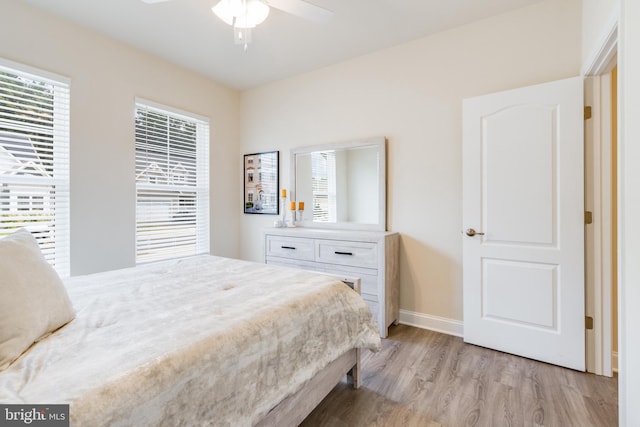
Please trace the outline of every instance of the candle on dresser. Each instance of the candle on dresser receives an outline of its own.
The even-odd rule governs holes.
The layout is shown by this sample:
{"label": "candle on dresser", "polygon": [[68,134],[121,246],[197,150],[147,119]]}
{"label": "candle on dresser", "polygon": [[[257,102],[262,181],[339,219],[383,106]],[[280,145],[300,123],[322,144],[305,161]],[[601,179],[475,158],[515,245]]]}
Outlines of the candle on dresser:
{"label": "candle on dresser", "polygon": [[288,227],[296,227],[295,223],[296,219],[296,203],[295,201],[291,201],[290,203],[290,207],[291,215]]}
{"label": "candle on dresser", "polygon": [[281,189],[281,205],[282,203],[281,212],[282,217],[281,220],[281,225],[282,227],[286,227],[286,209],[285,211],[286,196],[287,192],[286,189]]}

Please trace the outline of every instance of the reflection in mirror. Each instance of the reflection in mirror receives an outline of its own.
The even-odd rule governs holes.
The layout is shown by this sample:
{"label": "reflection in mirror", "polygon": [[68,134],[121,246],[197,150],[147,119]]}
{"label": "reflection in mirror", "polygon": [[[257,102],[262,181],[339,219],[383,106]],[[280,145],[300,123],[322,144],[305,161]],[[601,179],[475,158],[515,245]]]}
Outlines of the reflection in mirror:
{"label": "reflection in mirror", "polygon": [[305,202],[306,208],[298,222],[301,225],[358,229],[385,229],[385,157],[384,138],[378,139],[297,149],[292,151],[292,165],[295,179],[293,185],[297,201]]}

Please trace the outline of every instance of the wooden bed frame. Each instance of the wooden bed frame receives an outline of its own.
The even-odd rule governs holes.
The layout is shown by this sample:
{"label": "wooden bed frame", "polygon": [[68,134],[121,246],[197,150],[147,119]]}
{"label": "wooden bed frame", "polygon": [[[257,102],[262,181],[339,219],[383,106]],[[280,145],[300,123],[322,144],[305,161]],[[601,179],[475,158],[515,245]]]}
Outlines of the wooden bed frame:
{"label": "wooden bed frame", "polygon": [[[119,388],[115,387],[111,378],[105,386],[102,381],[104,369],[99,363],[87,365],[93,369],[87,369],[88,376],[92,381],[89,386],[67,397],[70,405],[80,402],[73,422],[79,425],[108,425],[112,423],[155,423],[163,417],[177,421],[189,419],[193,422],[211,422],[220,415],[214,402],[207,399],[207,392],[216,393],[216,387],[224,386],[240,376],[238,372],[233,370],[235,361],[231,353],[238,350],[234,345],[225,349],[222,345],[227,335],[213,336],[204,333],[198,340],[184,340],[190,351],[185,356],[173,349],[178,355],[172,359],[167,356],[166,361],[173,363],[167,370],[159,358],[152,359],[157,363],[145,365],[145,369],[138,370],[137,362],[147,363],[147,355],[140,352],[135,362],[125,366],[126,372],[133,373],[131,376],[121,375],[126,378]],[[16,384],[30,386],[31,396],[35,400],[38,395],[50,395],[55,399],[51,381],[46,381],[47,376],[33,375],[23,375],[34,369],[48,373],[56,379],[59,371],[52,368],[59,366],[66,368],[74,364],[64,359],[68,353],[74,356],[79,354],[65,344],[77,342],[76,338],[86,335],[87,329],[103,327],[102,319],[114,311],[108,311],[109,304],[101,304],[95,318],[88,315],[90,309],[95,302],[114,301],[122,295],[129,295],[122,290],[137,290],[129,286],[130,271],[124,271],[108,272],[101,276],[89,276],[85,278],[71,279],[70,289],[74,292],[79,309],[85,316],[61,330],[59,335],[48,338],[47,343],[36,346],[12,367],[2,373],[2,384]],[[332,361],[304,383],[300,384],[300,375],[304,374],[308,378],[310,366],[299,371],[291,368],[290,378],[282,378],[283,384],[266,399],[253,396],[257,405],[246,408],[246,402],[234,407],[223,414],[225,420],[241,419],[262,426],[298,426],[312,412],[340,381],[344,374],[355,389],[360,388],[360,365],[361,349],[352,347]],[[180,261],[170,261],[167,265],[161,264],[142,267],[136,278],[150,280],[159,274],[179,266],[188,271],[214,272],[223,267],[248,267],[240,277],[261,270],[257,265],[240,261],[213,257],[207,258],[203,257]],[[215,344],[221,343],[219,347],[226,360],[234,362],[220,367],[222,374],[219,381],[201,374],[191,362],[200,358],[196,350],[207,350]],[[360,345],[369,348],[376,347],[377,334],[371,318],[367,319],[350,315],[344,318],[362,325],[362,335],[359,340],[349,336],[335,345],[341,345],[339,353],[350,346]],[[350,301],[355,304],[352,310],[364,310],[364,303],[359,302],[352,296],[343,292],[335,298],[343,298],[344,305],[332,304],[327,310],[336,308],[335,312],[340,313]],[[140,386],[139,382],[148,381],[151,388],[144,389],[150,392],[139,399],[143,406],[133,404],[125,392],[135,393]],[[242,376],[246,390],[252,391],[250,383],[253,375],[262,373],[263,366],[256,364]],[[139,315],[130,325],[155,326],[155,318],[145,318],[143,323]],[[288,280],[294,282],[295,272],[286,271],[267,284],[273,284],[277,280]],[[359,293],[360,287],[360,279],[340,279]],[[99,344],[110,343],[114,333],[110,330],[100,336],[103,341],[97,340]],[[210,363],[201,365],[212,370],[218,369],[217,359],[206,358]],[[126,313],[126,309],[137,308],[138,304],[121,305],[113,304],[116,308],[124,310],[115,313]],[[0,393],[2,400],[14,398],[14,393],[9,393],[2,387]],[[317,279],[319,284],[334,287],[331,281],[316,277],[309,277],[309,280]],[[183,398],[189,397],[190,401],[185,405],[178,399],[172,401],[179,393],[184,393]],[[110,284],[115,281],[120,286],[115,289],[123,293],[114,293],[114,287],[105,287],[105,282]],[[219,400],[225,404],[239,393],[230,394]],[[299,309],[294,320],[303,319],[307,314]],[[84,346],[86,359],[93,355],[89,346]],[[227,290],[220,280],[214,283],[218,285],[220,293]],[[113,404],[99,406],[106,397],[112,399]],[[300,333],[298,342],[305,345],[307,337]],[[262,382],[261,391],[268,392],[268,382]],[[279,363],[284,366],[286,359],[274,359],[272,363]],[[172,382],[170,376],[179,372],[178,381]],[[280,353],[270,352],[267,357],[278,358]],[[155,298],[171,295],[172,288]],[[210,282],[196,281],[192,288]],[[73,385],[75,377],[71,374],[67,383]],[[168,306],[175,301],[164,298],[165,305]],[[246,331],[242,338],[247,340],[252,337]],[[209,309],[208,305],[200,304],[201,311]],[[327,288],[327,294],[333,297],[333,290]],[[320,369],[322,365],[314,364],[314,370]],[[226,324],[233,325],[231,315]],[[240,357],[248,357],[249,353],[240,353]],[[114,393],[113,390],[124,390],[124,393]],[[217,320],[212,317],[205,319],[211,322]],[[160,380],[159,384],[153,384],[151,380]],[[123,403],[123,408],[116,407],[117,403]],[[299,390],[291,395],[286,395],[295,389]],[[301,366],[305,366],[302,361],[296,361]],[[144,414],[151,408],[155,410],[148,412],[149,416]],[[54,354],[49,363],[48,355]],[[128,302],[140,300],[128,298]],[[201,377],[207,380],[196,382]],[[343,344],[348,338],[350,344]],[[73,409],[70,414],[73,419],[74,415]],[[115,362],[110,367],[117,367]],[[190,389],[183,384],[190,384]],[[97,419],[95,414],[102,414]],[[271,318],[265,314],[264,318]],[[193,326],[187,322],[186,326]],[[78,371],[68,370],[72,373]],[[336,354],[335,349],[331,354]],[[186,298],[187,303],[191,300]]]}
{"label": "wooden bed frame", "polygon": [[298,426],[318,405],[340,381],[346,373],[349,383],[357,390],[360,386],[360,349],[351,349],[335,360],[311,379],[306,382],[298,392],[286,398],[268,413],[257,425],[261,427],[274,426]]}
{"label": "wooden bed frame", "polygon": [[[340,381],[343,376],[347,375],[347,382],[352,385],[354,389],[359,389],[361,385],[360,369],[361,349],[351,349],[335,360],[312,378],[306,382],[298,392],[286,398],[275,407],[260,421],[256,425],[257,427],[278,426],[298,426],[321,402]],[[349,278],[329,273],[322,273],[336,277],[359,294],[361,293],[361,278]]]}
{"label": "wooden bed frame", "polygon": [[[306,382],[298,392],[286,398],[270,411],[256,426],[263,427],[276,425],[281,426],[289,425],[296,426],[300,424],[320,403],[339,382],[345,374],[348,382],[355,389],[359,389],[361,385],[360,370],[360,349],[351,349],[335,360],[312,378]],[[361,290],[361,278],[347,278],[329,273],[322,273],[336,277],[359,294]]]}

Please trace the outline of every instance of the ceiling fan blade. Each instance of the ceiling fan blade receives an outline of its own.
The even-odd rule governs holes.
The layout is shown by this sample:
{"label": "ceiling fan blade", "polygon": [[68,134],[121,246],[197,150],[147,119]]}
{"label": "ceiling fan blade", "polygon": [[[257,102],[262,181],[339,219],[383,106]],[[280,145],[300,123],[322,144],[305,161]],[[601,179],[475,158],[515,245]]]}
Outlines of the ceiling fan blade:
{"label": "ceiling fan blade", "polygon": [[334,13],[331,11],[307,2],[302,0],[267,0],[268,5],[285,12],[294,15],[313,21],[320,23],[324,23],[329,21],[333,17]]}

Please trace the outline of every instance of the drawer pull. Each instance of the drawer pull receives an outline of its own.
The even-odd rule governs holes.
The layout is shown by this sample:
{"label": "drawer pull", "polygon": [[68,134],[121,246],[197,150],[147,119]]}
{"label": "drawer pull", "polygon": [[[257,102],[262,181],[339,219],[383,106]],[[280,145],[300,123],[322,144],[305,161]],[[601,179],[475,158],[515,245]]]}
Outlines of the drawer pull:
{"label": "drawer pull", "polygon": [[282,250],[283,249],[295,250],[296,248],[292,246],[281,246]]}
{"label": "drawer pull", "polygon": [[351,256],[354,254],[351,252],[347,252],[335,251],[334,253],[337,255],[347,255]]}

